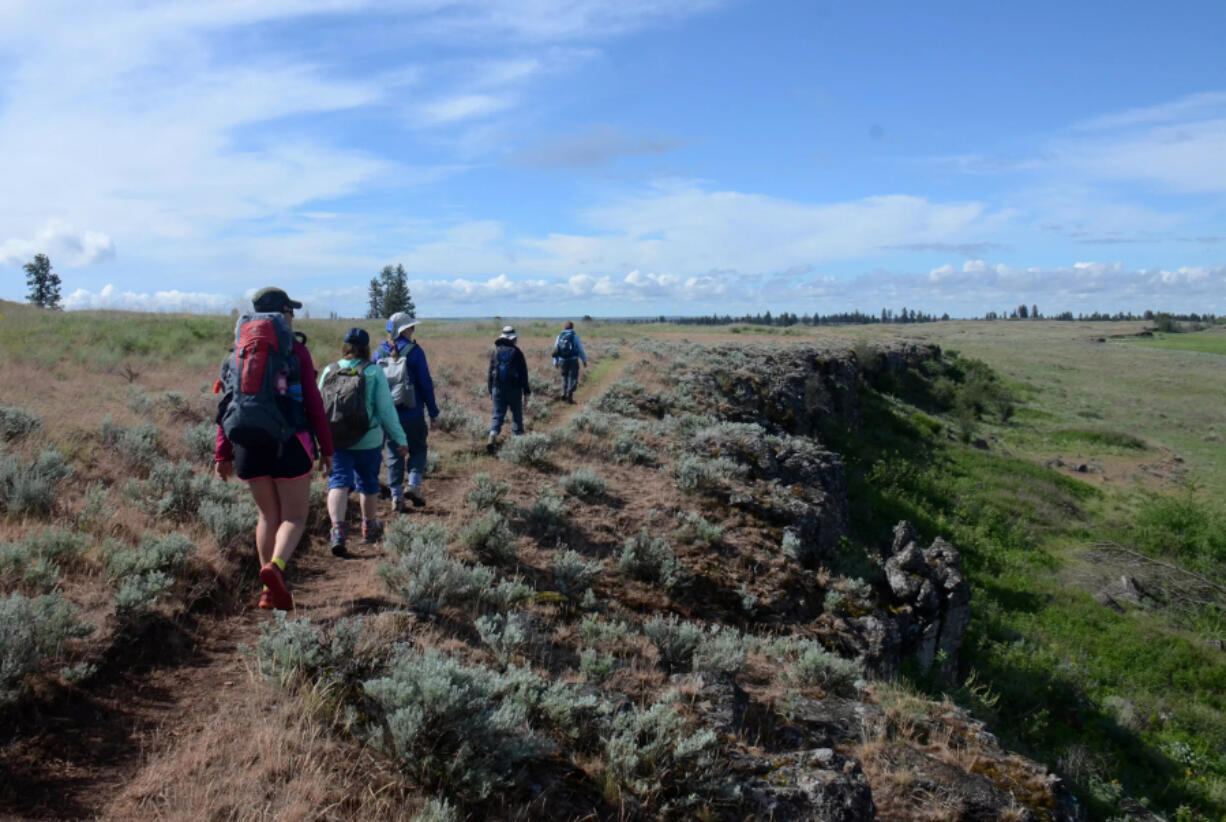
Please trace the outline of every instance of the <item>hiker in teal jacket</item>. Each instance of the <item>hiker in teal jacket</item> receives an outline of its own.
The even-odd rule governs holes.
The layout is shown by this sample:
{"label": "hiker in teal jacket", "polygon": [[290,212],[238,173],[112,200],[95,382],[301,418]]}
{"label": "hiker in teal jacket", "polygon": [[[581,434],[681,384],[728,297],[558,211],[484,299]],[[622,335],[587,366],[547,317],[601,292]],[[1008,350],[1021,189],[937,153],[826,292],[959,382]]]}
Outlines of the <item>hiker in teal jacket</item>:
{"label": "hiker in teal jacket", "polygon": [[362,369],[366,393],[366,410],[369,426],[359,439],[344,448],[337,448],[334,454],[327,504],[332,525],[330,538],[332,553],[340,557],[347,556],[345,518],[350,490],[356,488],[360,496],[363,521],[363,539],[369,543],[377,542],[384,530],[377,518],[381,450],[385,436],[396,444],[402,455],[407,454],[407,438],[398,418],[386,377],[381,368],[371,363],[369,334],[363,329],[352,327],[345,337],[342,359],[325,367],[319,381],[326,410],[330,416],[334,437],[337,433],[337,422],[332,418],[334,398],[327,385],[330,375],[350,369]]}

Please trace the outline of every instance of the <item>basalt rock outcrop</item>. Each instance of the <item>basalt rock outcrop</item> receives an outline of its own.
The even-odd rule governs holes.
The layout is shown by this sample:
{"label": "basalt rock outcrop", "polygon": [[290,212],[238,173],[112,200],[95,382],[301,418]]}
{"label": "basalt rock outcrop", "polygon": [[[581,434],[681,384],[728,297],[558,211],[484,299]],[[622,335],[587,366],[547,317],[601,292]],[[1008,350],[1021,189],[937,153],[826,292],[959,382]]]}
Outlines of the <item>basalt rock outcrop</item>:
{"label": "basalt rock outcrop", "polygon": [[971,617],[970,587],[962,575],[960,557],[956,549],[938,536],[928,549],[920,549],[914,529],[905,520],[896,525],[890,554],[884,561],[885,575],[892,594],[900,604],[894,610],[904,656],[913,652],[922,671],[929,671],[936,664],[941,681],[952,682],[957,677],[959,651]]}

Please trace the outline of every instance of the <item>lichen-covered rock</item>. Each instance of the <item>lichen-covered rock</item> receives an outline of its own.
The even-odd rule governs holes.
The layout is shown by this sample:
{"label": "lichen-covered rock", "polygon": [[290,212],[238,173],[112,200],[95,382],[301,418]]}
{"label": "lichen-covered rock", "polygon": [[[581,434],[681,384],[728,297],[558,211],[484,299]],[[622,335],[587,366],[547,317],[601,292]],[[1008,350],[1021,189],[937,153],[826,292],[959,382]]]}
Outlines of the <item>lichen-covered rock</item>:
{"label": "lichen-covered rock", "polygon": [[962,576],[960,557],[956,549],[942,538],[937,537],[928,549],[920,549],[913,527],[905,521],[896,525],[890,553],[884,564],[887,583],[899,606],[894,609],[901,638],[903,656],[914,653],[922,670],[926,671],[939,661],[942,681],[951,682],[957,677],[959,651],[971,617],[970,588]]}
{"label": "lichen-covered rock", "polygon": [[731,763],[733,775],[738,787],[745,819],[778,822],[809,820],[817,822],[866,822],[877,817],[871,790],[858,762],[842,755],[830,748],[818,748],[768,757],[734,756]]}

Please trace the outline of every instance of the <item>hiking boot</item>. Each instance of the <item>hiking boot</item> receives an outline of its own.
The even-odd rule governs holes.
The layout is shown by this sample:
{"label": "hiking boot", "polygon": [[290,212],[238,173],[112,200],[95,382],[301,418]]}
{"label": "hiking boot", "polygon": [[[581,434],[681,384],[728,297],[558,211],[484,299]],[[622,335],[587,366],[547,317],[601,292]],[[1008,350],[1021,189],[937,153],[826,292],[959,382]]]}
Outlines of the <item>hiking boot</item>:
{"label": "hiking boot", "polygon": [[371,520],[364,523],[363,528],[363,538],[366,543],[376,543],[382,538],[384,531],[383,524],[376,520]]}
{"label": "hiking boot", "polygon": [[270,595],[269,591],[266,587],[262,592],[258,604],[258,608],[263,609],[271,609],[274,607]]}
{"label": "hiking boot", "polygon": [[268,588],[267,595],[273,608],[283,611],[294,611],[294,599],[285,584],[282,572],[272,561],[261,568],[259,574],[260,581]]}
{"label": "hiking boot", "polygon": [[333,555],[340,558],[346,558],[350,555],[347,550],[345,533],[343,529],[337,526],[333,526],[330,533],[330,548]]}
{"label": "hiking boot", "polygon": [[405,500],[404,496],[392,496],[392,509],[393,513],[400,514],[405,512],[406,508]]}
{"label": "hiking boot", "polygon": [[425,505],[425,500],[420,490],[420,486],[408,486],[405,493],[408,500],[410,500],[415,507],[421,507]]}
{"label": "hiking boot", "polygon": [[488,435],[486,450],[491,453],[495,450],[498,438],[498,434],[494,432],[490,432],[489,437]]}

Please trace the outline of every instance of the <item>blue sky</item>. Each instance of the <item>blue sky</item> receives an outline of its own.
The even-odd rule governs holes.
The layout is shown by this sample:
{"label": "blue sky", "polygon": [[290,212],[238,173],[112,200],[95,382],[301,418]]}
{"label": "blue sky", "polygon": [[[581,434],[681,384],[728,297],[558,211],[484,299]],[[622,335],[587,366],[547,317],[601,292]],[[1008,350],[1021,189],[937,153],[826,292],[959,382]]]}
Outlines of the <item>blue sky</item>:
{"label": "blue sky", "polygon": [[712,0],[472,2],[357,0],[114,0],[96,3],[0,1],[0,298],[24,297],[23,262],[47,252],[63,280],[67,306],[226,312],[263,284],[280,284],[318,313],[361,314],[369,279],[385,264],[403,263],[422,316],[641,315],[913,308],[962,316],[1036,303],[1043,310],[1226,310],[1226,64],[1220,56],[1226,9],[1220,2],[1143,3],[739,2]]}

